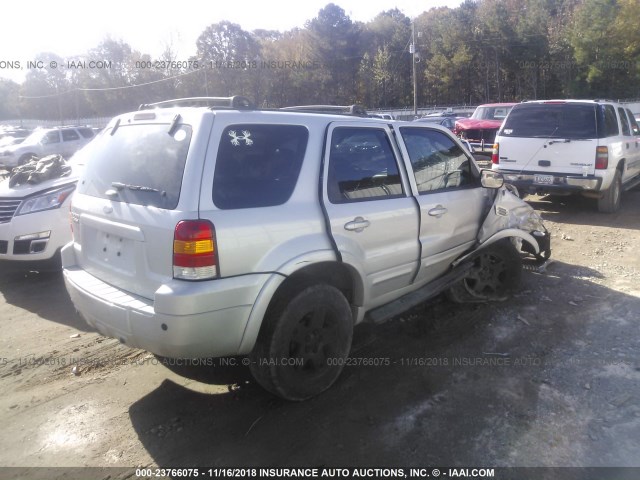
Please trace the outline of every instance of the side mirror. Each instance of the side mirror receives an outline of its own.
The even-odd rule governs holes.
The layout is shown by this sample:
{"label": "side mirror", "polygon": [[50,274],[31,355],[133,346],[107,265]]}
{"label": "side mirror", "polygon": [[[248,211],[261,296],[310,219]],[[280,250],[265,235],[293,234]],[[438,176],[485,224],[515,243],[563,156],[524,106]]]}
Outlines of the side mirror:
{"label": "side mirror", "polygon": [[504,184],[504,178],[502,174],[488,169],[483,169],[481,172],[481,183],[483,187],[491,189],[497,189],[501,188]]}

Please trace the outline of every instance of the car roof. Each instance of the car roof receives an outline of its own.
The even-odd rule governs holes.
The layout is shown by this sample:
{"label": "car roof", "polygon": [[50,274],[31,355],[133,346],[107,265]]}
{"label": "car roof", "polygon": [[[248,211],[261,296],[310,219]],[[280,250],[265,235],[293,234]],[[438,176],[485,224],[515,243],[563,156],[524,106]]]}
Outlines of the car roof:
{"label": "car roof", "polygon": [[506,103],[492,103],[479,105],[479,107],[492,107],[509,106],[513,106],[517,104],[518,103],[512,102],[508,102]]}
{"label": "car roof", "polygon": [[546,100],[535,100],[523,102],[521,103],[526,104],[564,104],[568,103],[581,104],[596,104],[607,103],[614,104],[619,103],[612,100],[596,99],[550,99]]}

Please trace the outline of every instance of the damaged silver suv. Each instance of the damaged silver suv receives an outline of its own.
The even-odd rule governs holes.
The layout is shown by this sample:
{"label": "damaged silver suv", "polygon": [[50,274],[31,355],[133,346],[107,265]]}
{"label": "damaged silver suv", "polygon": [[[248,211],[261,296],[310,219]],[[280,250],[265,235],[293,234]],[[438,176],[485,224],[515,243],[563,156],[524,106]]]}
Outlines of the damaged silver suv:
{"label": "damaged silver suv", "polygon": [[447,130],[438,126],[360,117],[362,111],[352,107],[345,115],[326,107],[302,107],[260,111],[243,97],[174,100],[146,106],[112,120],[103,134],[90,145],[91,162],[79,180],[71,210],[74,240],[62,250],[65,282],[75,306],[91,326],[125,344],[168,357],[189,358],[246,355],[257,382],[275,394],[290,400],[302,400],[323,392],[337,379],[350,349],[354,325],[366,320],[382,321],[444,291],[459,302],[501,298],[517,283],[524,254],[543,259],[549,255],[548,235],[537,213],[502,186],[500,173],[480,170],[458,140]]}

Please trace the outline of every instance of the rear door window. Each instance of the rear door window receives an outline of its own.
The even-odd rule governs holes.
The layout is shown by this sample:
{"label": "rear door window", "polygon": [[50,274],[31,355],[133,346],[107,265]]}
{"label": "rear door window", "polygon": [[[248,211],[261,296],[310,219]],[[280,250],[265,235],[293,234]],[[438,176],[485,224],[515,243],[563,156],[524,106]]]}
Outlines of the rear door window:
{"label": "rear door window", "polygon": [[63,141],[72,141],[77,140],[80,138],[78,134],[75,130],[69,129],[64,129],[66,130],[62,130],[62,137]]}
{"label": "rear door window", "polygon": [[332,133],[327,188],[329,201],[335,204],[403,197],[404,193],[396,159],[387,134],[383,128],[368,128],[336,127]]}
{"label": "rear door window", "polygon": [[135,124],[119,126],[115,131],[111,127],[75,155],[75,160],[82,163],[90,159],[90,164],[78,186],[79,193],[111,200],[166,209],[175,209],[179,199],[184,168],[193,130],[190,125],[181,125],[171,131],[169,124]]}
{"label": "rear door window", "polygon": [[214,174],[212,198],[215,205],[221,209],[232,209],[266,207],[284,204],[292,195],[298,178],[304,157],[308,140],[308,130],[302,125],[238,124],[227,127],[223,132],[220,141]]}
{"label": "rear door window", "polygon": [[501,134],[508,137],[550,138],[588,139],[597,138],[596,121],[596,106],[565,103],[559,104],[524,104],[514,107],[502,127]]}
{"label": "rear door window", "polygon": [[47,132],[43,142],[45,144],[49,144],[60,143],[60,135],[59,131],[56,130],[54,131]]}
{"label": "rear door window", "polygon": [[83,137],[87,139],[93,138],[95,136],[93,130],[90,128],[79,128],[78,130]]}

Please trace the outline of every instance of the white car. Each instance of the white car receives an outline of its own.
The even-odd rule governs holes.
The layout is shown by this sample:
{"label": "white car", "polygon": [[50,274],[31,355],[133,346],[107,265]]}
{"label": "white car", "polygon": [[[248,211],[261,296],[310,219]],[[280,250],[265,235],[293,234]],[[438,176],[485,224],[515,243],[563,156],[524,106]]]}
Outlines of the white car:
{"label": "white car", "polygon": [[0,149],[0,168],[10,169],[23,164],[29,161],[33,157],[41,158],[48,155],[59,154],[65,158],[69,158],[77,151],[89,142],[95,135],[93,130],[88,127],[58,127],[60,128],[37,129],[20,144],[8,146]]}
{"label": "white car", "polygon": [[67,163],[71,168],[71,172],[63,176],[46,180],[38,183],[23,183],[12,186],[10,176],[0,183],[0,268],[3,272],[9,269],[16,270],[56,271],[61,269],[60,254],[61,248],[72,239],[72,235],[69,218],[69,207],[71,196],[75,189],[79,174],[83,168],[85,155],[80,152]]}

